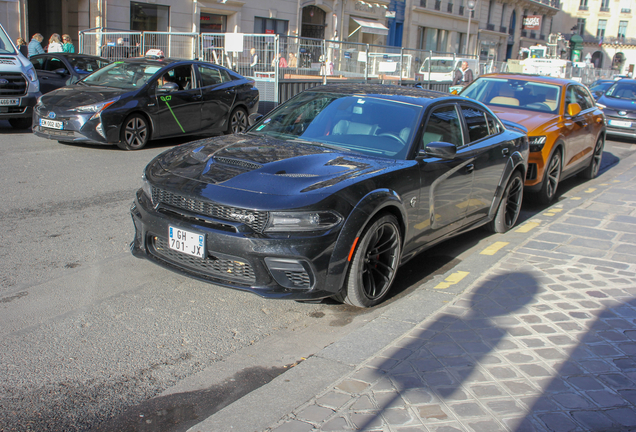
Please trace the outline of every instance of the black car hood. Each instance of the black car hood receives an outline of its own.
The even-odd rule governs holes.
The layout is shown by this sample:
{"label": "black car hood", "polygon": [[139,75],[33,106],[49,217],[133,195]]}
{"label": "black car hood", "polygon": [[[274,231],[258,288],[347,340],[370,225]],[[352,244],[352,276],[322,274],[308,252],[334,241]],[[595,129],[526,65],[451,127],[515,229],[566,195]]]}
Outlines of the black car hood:
{"label": "black car hood", "polygon": [[636,111],[636,100],[632,100],[622,99],[609,97],[602,95],[597,102],[608,107],[609,109],[618,110],[632,111]]}
{"label": "black car hood", "polygon": [[140,89],[128,90],[98,86],[90,86],[77,84],[57,89],[44,95],[41,100],[45,106],[53,106],[64,109],[73,108],[80,106],[89,105],[101,102],[130,93],[138,91]]}
{"label": "black car hood", "polygon": [[282,195],[291,195],[310,192],[325,192],[326,188],[337,186],[342,187],[356,179],[398,166],[395,160],[371,157],[359,154],[306,143],[285,141],[261,136],[239,135],[221,137],[194,142],[177,147],[159,156],[156,160],[162,169],[173,175],[186,179],[222,187],[263,194]]}

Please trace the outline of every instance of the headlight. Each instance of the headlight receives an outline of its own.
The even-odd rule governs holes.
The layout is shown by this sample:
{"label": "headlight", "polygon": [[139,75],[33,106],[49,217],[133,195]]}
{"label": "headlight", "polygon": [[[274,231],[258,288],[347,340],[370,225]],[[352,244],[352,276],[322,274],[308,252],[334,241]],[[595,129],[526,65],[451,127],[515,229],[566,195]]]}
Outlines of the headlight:
{"label": "headlight", "polygon": [[32,82],[36,82],[38,79],[37,75],[33,67],[32,67],[28,69],[27,69],[26,73],[28,77]]}
{"label": "headlight", "polygon": [[94,104],[76,107],[69,110],[70,111],[80,112],[85,113],[95,113],[91,118],[91,119],[95,118],[105,109],[119,100],[119,97],[117,97],[112,99],[102,102]]}
{"label": "headlight", "polygon": [[529,151],[532,152],[540,152],[543,148],[546,142],[546,136],[540,136],[536,137],[529,137]]}
{"label": "headlight", "polygon": [[147,195],[150,200],[152,201],[152,187],[147,179],[145,175],[145,170],[143,174],[142,172],[142,188],[143,192]]}
{"label": "headlight", "polygon": [[266,232],[309,231],[326,230],[338,225],[343,218],[338,214],[331,211],[318,211],[316,212],[272,212],[267,226],[264,231]]}

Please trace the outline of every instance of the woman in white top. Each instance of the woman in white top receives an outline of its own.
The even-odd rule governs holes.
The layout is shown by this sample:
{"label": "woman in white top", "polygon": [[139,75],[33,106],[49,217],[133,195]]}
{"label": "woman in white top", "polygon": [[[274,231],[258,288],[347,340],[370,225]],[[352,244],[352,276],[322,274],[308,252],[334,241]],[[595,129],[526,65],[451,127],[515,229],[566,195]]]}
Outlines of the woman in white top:
{"label": "woman in white top", "polygon": [[61,43],[60,35],[56,33],[55,33],[53,34],[52,34],[49,40],[49,44],[47,48],[47,52],[50,53],[59,52],[63,52],[63,47]]}

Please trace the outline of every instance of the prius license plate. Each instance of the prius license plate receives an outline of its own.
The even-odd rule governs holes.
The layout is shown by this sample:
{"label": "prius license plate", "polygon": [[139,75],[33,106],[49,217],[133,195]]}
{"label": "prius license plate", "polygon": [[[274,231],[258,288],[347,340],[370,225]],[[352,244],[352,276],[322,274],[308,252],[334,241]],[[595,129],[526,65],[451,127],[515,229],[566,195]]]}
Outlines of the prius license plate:
{"label": "prius license plate", "polygon": [[624,127],[628,128],[631,127],[632,123],[631,122],[614,120],[610,120],[609,123],[612,126],[620,127]]}
{"label": "prius license plate", "polygon": [[170,226],[169,229],[169,248],[189,255],[201,258],[205,257],[204,247],[205,243],[205,235],[188,231],[178,228]]}
{"label": "prius license plate", "polygon": [[19,105],[19,99],[0,99],[0,106],[14,106]]}
{"label": "prius license plate", "polygon": [[43,127],[51,128],[61,130],[63,129],[63,123],[64,122],[45,119],[40,119],[39,124]]}

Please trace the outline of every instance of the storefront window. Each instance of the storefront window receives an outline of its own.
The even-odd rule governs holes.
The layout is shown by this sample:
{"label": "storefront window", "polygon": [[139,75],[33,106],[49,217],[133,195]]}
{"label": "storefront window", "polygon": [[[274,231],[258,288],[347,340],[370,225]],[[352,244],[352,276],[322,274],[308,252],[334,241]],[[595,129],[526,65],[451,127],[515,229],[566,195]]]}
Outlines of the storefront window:
{"label": "storefront window", "polygon": [[288,20],[281,20],[265,18],[255,17],[254,20],[254,33],[287,35],[288,27]]}
{"label": "storefront window", "polygon": [[131,30],[142,31],[169,31],[169,7],[145,3],[131,2],[130,9],[130,26]]}
{"label": "storefront window", "polygon": [[223,15],[219,15],[206,13],[200,13],[200,32],[219,33],[225,33],[227,26],[227,16]]}

